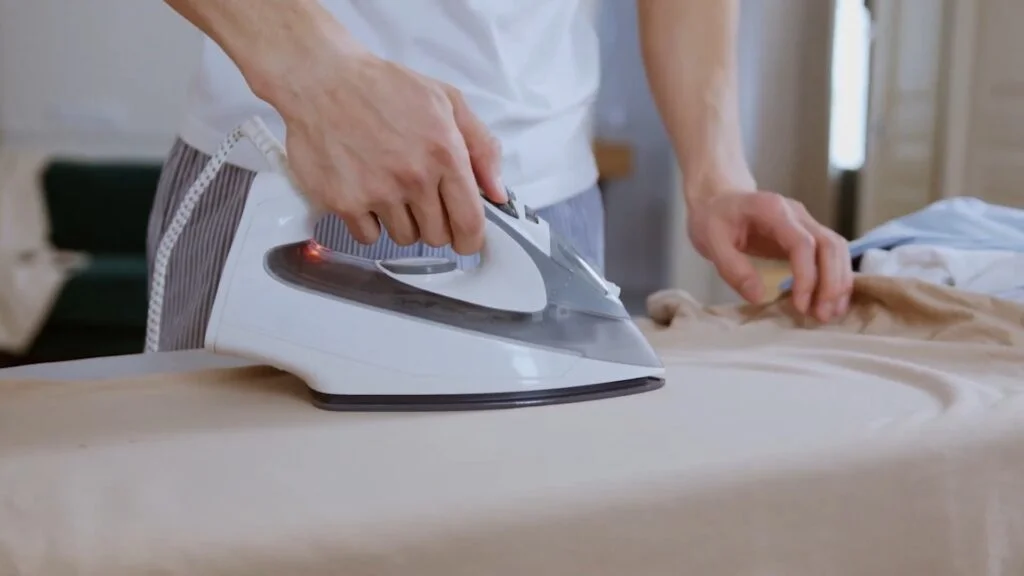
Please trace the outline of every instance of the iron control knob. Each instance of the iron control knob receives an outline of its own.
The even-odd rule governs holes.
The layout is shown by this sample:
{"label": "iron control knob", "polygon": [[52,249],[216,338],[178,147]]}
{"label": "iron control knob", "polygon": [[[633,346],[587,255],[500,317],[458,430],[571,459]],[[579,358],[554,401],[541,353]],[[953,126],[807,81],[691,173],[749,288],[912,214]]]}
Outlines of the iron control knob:
{"label": "iron control knob", "polygon": [[532,208],[528,206],[524,206],[524,218],[534,223],[539,223],[539,219],[537,213]]}
{"label": "iron control knob", "polygon": [[505,189],[508,199],[507,203],[499,204],[488,199],[486,200],[491,204],[512,218],[519,219],[519,215],[515,205],[516,199],[514,192],[511,189],[507,188]]}

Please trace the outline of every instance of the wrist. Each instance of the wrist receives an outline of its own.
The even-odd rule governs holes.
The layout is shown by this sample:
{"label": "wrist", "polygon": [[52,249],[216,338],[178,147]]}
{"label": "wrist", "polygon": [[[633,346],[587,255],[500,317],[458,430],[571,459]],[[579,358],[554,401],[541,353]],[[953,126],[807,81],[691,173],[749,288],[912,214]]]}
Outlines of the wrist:
{"label": "wrist", "polygon": [[297,7],[289,12],[276,33],[260,39],[234,59],[247,83],[255,95],[281,112],[288,109],[304,100],[303,95],[322,84],[322,79],[334,73],[345,60],[367,57],[369,53],[316,1],[313,8],[305,8],[305,2],[297,2]]}
{"label": "wrist", "polygon": [[752,193],[757,191],[757,184],[749,170],[744,167],[727,170],[721,170],[691,169],[689,177],[684,171],[683,178],[683,193],[687,207],[691,212],[706,204],[724,193]]}

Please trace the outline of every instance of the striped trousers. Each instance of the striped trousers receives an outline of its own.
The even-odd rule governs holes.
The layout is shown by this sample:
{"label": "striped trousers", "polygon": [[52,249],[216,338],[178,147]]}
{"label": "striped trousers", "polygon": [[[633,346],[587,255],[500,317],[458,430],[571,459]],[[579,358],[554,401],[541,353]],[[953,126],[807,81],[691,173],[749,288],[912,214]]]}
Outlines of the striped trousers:
{"label": "striped trousers", "polygon": [[[222,271],[244,207],[244,201],[256,173],[226,163],[222,168],[194,209],[188,224],[179,238],[168,264],[161,324],[160,351],[203,348],[206,329]],[[580,254],[602,271],[604,261],[604,212],[600,192],[596,186],[564,201],[537,211],[553,229],[573,244]],[[174,145],[163,167],[148,224],[147,257],[151,274],[156,249],[180,202],[209,159],[207,155],[178,140]],[[441,256],[456,260],[462,267],[473,266],[477,258],[459,256],[449,247],[434,248],[421,243],[405,246],[396,245],[383,230],[380,239],[372,245],[361,244],[352,237],[341,220],[329,215],[316,226],[315,235],[318,242],[334,250],[369,259],[381,259],[420,256]]]}

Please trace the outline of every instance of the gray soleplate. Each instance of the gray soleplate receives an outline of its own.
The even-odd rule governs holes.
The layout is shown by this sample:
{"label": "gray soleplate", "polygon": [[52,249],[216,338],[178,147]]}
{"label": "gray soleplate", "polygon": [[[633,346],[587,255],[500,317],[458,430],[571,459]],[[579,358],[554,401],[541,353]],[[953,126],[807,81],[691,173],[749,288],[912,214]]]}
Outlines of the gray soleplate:
{"label": "gray soleplate", "polygon": [[647,377],[621,381],[567,388],[520,392],[482,394],[424,395],[334,395],[311,391],[314,406],[328,411],[351,412],[406,412],[463,411],[509,409],[580,402],[627,396],[660,389],[664,384],[664,378]]}

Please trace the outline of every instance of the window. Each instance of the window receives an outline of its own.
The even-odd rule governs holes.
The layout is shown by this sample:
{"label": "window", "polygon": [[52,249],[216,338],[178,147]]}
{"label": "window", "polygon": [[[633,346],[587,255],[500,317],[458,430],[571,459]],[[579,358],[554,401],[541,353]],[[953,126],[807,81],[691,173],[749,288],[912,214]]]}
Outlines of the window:
{"label": "window", "polygon": [[844,170],[859,170],[865,162],[867,135],[870,67],[871,19],[863,0],[836,0],[836,9],[832,61],[832,95],[830,128],[830,162],[833,167]]}

